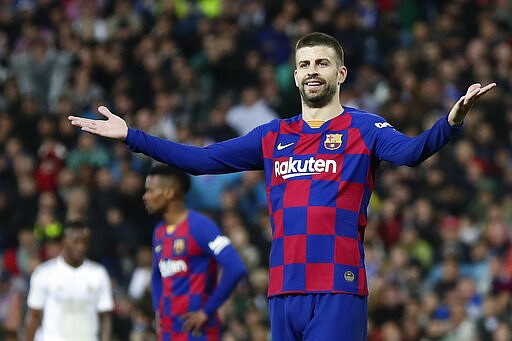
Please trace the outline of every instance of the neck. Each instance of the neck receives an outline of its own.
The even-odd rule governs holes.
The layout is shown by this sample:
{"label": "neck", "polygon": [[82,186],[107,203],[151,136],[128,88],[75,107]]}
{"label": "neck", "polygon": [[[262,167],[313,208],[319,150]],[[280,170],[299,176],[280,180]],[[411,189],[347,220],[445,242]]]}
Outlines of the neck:
{"label": "neck", "polygon": [[77,268],[83,264],[83,260],[74,260],[70,258],[70,257],[65,254],[62,254],[62,257],[66,263],[72,267]]}
{"label": "neck", "polygon": [[342,113],[344,109],[339,100],[333,100],[339,98],[337,93],[330,102],[326,106],[319,108],[312,108],[308,106],[302,101],[302,116],[305,121],[310,120],[322,120],[327,121],[335,117],[336,117]]}
{"label": "neck", "polygon": [[175,206],[170,206],[166,211],[163,216],[165,221],[168,225],[177,225],[183,221],[187,217],[188,213],[188,209],[182,204]]}

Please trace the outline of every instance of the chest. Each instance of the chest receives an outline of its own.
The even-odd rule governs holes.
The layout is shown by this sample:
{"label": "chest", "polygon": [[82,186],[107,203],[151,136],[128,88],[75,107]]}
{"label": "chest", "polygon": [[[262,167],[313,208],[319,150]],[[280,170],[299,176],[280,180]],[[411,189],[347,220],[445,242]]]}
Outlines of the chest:
{"label": "chest", "polygon": [[51,280],[46,281],[46,289],[48,296],[57,301],[66,301],[70,300],[77,301],[84,301],[91,300],[98,295],[101,287],[101,284],[97,276],[93,273],[82,271],[78,271],[74,272],[70,271],[62,271],[54,273]]}
{"label": "chest", "polygon": [[268,137],[264,151],[267,181],[273,187],[293,180],[324,180],[328,181],[355,180],[359,182],[365,182],[364,177],[368,170],[370,158],[370,153],[364,142],[359,129],[346,127],[336,127],[315,133],[302,133],[292,132],[282,129],[276,134]]}

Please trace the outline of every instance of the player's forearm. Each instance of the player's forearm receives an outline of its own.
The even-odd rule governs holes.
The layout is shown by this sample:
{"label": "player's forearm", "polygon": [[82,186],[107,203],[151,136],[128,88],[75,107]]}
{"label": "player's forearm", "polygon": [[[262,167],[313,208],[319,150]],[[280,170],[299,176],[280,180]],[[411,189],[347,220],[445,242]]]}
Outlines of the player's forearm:
{"label": "player's forearm", "polygon": [[104,312],[100,314],[100,340],[103,341],[109,341],[111,340],[112,330],[112,322],[111,313],[109,312]]}
{"label": "player's forearm", "polygon": [[202,310],[210,317],[225,301],[230,295],[238,283],[247,273],[245,266],[233,247],[231,252],[227,252],[224,256],[224,260],[220,262],[223,267],[222,275],[218,285],[215,289],[210,297],[205,304]]}
{"label": "player's forearm", "polygon": [[131,151],[142,153],[164,163],[169,164],[182,169],[187,172],[195,175],[204,174],[217,174],[235,172],[245,170],[250,170],[261,169],[263,166],[261,155],[260,137],[257,132],[252,132],[245,136],[204,147],[199,147],[182,144],[152,136],[141,131],[130,128],[125,142],[129,147]]}
{"label": "player's forearm", "polygon": [[40,324],[41,320],[41,313],[37,311],[31,310],[29,310],[26,321],[25,326],[25,333],[24,340],[27,341],[33,341],[35,336],[36,331]]}
{"label": "player's forearm", "polygon": [[151,280],[151,293],[153,307],[154,311],[158,311],[159,307],[159,304],[162,293],[162,280],[158,267],[154,261],[153,266],[153,268]]}
{"label": "player's forearm", "polygon": [[[381,139],[383,143],[378,144],[378,155],[379,157],[396,165],[402,165],[415,166],[428,158],[443,147],[456,133],[460,131],[461,127],[455,127],[450,125],[447,120],[447,115],[437,121],[432,128],[425,131],[416,137],[412,138],[406,136],[400,133],[395,135],[387,135]],[[387,139],[389,141],[383,141]]]}

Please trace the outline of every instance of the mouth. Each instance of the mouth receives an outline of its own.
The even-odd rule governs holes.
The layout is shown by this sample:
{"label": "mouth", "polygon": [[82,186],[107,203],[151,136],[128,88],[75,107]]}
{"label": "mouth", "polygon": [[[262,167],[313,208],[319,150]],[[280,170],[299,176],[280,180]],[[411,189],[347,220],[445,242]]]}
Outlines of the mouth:
{"label": "mouth", "polygon": [[304,87],[308,89],[309,90],[313,91],[321,89],[325,82],[319,79],[308,79],[303,82]]}

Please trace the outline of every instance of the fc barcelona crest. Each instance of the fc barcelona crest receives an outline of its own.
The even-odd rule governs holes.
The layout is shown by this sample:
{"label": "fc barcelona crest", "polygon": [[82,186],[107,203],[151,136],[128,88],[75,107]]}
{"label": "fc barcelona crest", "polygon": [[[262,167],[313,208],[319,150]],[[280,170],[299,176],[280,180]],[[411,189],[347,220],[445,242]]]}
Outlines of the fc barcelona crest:
{"label": "fc barcelona crest", "polygon": [[342,143],[342,134],[326,134],[326,138],[324,142],[324,147],[329,150],[335,150],[341,147]]}
{"label": "fc barcelona crest", "polygon": [[175,255],[179,255],[183,253],[185,250],[185,240],[181,238],[177,239],[175,239],[173,245],[173,250]]}

